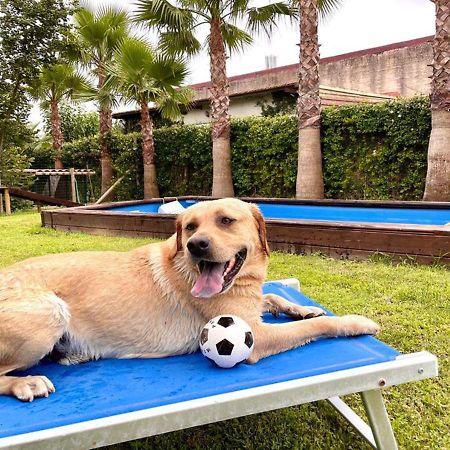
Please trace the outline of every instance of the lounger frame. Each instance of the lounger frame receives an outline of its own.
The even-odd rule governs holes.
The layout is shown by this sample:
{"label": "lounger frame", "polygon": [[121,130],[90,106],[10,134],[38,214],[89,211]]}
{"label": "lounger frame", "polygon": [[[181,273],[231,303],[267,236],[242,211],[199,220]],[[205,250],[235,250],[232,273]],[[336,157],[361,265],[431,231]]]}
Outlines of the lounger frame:
{"label": "lounger frame", "polygon": [[[278,383],[147,409],[45,430],[0,439],[0,449],[43,449],[76,450],[101,447],[110,444],[118,443],[243,416],[326,399],[343,415],[368,442],[373,448],[381,450],[394,450],[398,448],[382,396],[382,390],[391,386],[433,377],[437,375],[437,358],[428,352],[419,352],[400,356],[391,361]],[[355,393],[360,394],[370,423],[365,422],[347,405],[338,397]],[[299,289],[298,280],[282,280],[285,284]]]}

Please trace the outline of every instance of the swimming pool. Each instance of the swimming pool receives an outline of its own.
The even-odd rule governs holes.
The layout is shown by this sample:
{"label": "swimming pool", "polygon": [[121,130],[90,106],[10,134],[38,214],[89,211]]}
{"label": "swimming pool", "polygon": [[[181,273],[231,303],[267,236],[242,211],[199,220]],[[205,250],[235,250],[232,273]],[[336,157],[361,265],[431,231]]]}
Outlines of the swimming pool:
{"label": "swimming pool", "polygon": [[[409,256],[422,263],[441,262],[450,264],[450,203],[411,202],[340,201],[334,200],[306,201],[282,199],[243,198],[259,206],[266,220],[268,241],[271,249],[294,253],[310,253],[319,252],[340,258],[363,259],[376,252],[398,257]],[[135,201],[55,210],[42,212],[42,222],[44,226],[56,229],[113,235],[167,237],[173,233],[175,216],[156,212],[163,202],[176,201],[175,197],[148,201]],[[176,199],[185,207],[211,198],[187,196]]]}
{"label": "swimming pool", "polygon": [[[450,204],[448,209],[400,207],[348,206],[344,205],[338,206],[331,205],[297,204],[271,202],[263,203],[255,201],[266,219],[295,220],[307,220],[341,222],[356,222],[379,223],[436,225],[443,225],[450,224]],[[134,204],[136,205],[114,206],[107,209],[113,212],[124,213],[157,213],[162,202]],[[198,202],[198,200],[180,200],[181,205],[186,208]]]}

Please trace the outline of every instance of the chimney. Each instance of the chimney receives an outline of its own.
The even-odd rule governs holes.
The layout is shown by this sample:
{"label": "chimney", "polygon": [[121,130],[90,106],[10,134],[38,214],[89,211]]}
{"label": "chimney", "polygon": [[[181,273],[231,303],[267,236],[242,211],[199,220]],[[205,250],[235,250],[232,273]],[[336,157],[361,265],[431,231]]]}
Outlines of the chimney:
{"label": "chimney", "polygon": [[268,69],[275,68],[277,65],[277,57],[274,55],[266,55],[265,58],[265,68]]}

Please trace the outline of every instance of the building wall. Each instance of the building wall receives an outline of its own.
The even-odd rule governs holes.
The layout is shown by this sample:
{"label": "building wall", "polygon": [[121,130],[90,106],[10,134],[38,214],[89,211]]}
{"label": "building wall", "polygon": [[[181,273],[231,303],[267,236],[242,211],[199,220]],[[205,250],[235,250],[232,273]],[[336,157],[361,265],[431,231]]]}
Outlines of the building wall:
{"label": "building wall", "polygon": [[[432,56],[431,37],[413,40],[321,59],[320,63],[321,91],[330,87],[375,94],[392,94],[409,97],[418,94],[429,94]],[[230,113],[234,118],[261,114],[261,108],[256,104],[259,100],[272,97],[267,92],[282,90],[293,92],[297,89],[298,75],[298,64],[286,66],[230,77]],[[184,117],[185,124],[205,123],[209,122],[209,81],[191,86],[195,91],[195,101],[202,106],[187,113]],[[330,92],[321,93],[323,105],[334,105],[349,104],[348,95]],[[350,102],[357,102],[358,93]],[[366,98],[361,98],[360,101],[372,101]],[[384,99],[375,99],[374,101],[381,101]]]}
{"label": "building wall", "polygon": [[416,94],[428,94],[430,90],[430,78],[432,71],[430,65],[433,59],[431,42],[426,42],[418,45],[394,49],[379,53],[357,56],[350,58],[333,61],[333,57],[324,59],[320,67],[321,84],[336,87],[380,94],[397,92],[402,96],[412,96]]}
{"label": "building wall", "polygon": [[[233,117],[246,117],[254,115],[261,115],[261,107],[256,103],[267,98],[267,100],[271,101],[271,95],[263,94],[252,95],[244,96],[230,99],[230,115]],[[186,124],[195,124],[206,123],[210,121],[209,114],[209,103],[202,104],[202,109],[193,109],[184,115],[183,122]]]}

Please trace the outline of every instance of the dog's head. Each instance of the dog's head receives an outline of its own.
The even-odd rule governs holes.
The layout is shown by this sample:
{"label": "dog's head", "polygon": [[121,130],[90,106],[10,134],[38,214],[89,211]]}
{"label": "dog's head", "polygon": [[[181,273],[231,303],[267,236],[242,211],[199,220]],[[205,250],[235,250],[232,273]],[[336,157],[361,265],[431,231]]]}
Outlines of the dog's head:
{"label": "dog's head", "polygon": [[176,246],[173,252],[173,256],[180,254],[184,268],[190,272],[195,280],[191,293],[194,297],[209,298],[228,291],[238,279],[250,276],[258,278],[264,276],[269,253],[264,220],[257,206],[235,199],[221,199],[219,200],[201,202],[192,206],[178,216],[176,223],[177,227]]}

